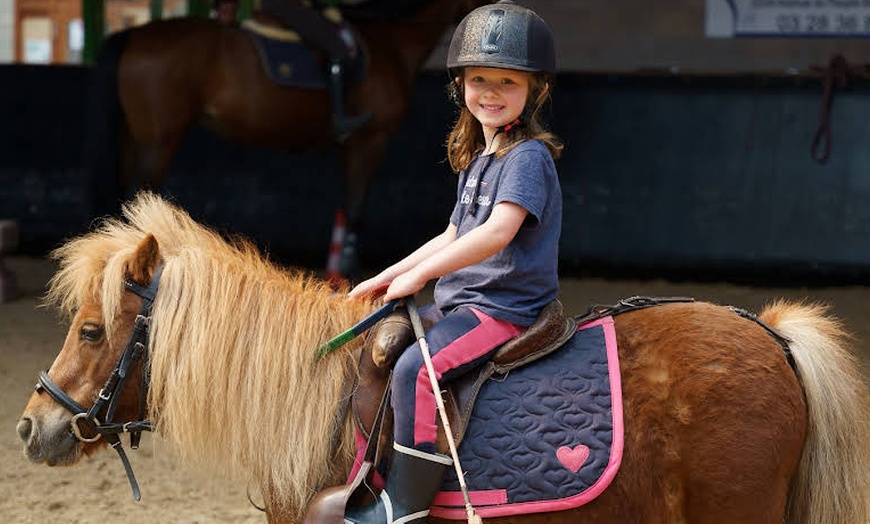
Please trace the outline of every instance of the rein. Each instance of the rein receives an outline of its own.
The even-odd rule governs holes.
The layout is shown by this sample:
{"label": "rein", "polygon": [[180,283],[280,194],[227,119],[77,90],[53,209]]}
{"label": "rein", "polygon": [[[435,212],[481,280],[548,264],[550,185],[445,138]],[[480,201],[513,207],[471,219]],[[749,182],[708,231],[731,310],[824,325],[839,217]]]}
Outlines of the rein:
{"label": "rein", "polygon": [[[116,450],[122,462],[136,501],[141,499],[140,491],[129,461],[121,443],[120,434],[130,433],[130,449],[138,449],[142,431],[152,431],[152,421],[145,420],[147,396],[149,384],[147,357],[148,340],[152,306],[159,286],[163,265],[159,263],[148,286],[142,286],[128,278],[124,282],[126,289],[140,296],[143,300],[142,306],[134,324],[130,338],[115,367],[91,408],[86,409],[67,394],[51,379],[46,371],[40,371],[36,388],[37,392],[45,391],[57,402],[73,414],[70,424],[72,433],[80,442],[95,442],[102,437]],[[114,415],[121,392],[131,370],[142,360],[139,418],[135,421],[121,423],[113,422]],[[105,412],[103,423],[98,417]]]}

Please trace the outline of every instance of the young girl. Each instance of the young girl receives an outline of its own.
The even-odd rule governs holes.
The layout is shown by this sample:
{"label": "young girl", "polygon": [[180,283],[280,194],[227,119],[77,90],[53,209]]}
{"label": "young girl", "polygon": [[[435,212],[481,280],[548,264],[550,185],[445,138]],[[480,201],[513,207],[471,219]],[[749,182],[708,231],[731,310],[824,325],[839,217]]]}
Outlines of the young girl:
{"label": "young girl", "polygon": [[[402,260],[351,290],[350,297],[367,296],[386,286],[385,301],[413,295],[436,277],[435,303],[423,309],[425,318],[436,323],[425,333],[438,380],[448,381],[484,363],[501,344],[524,331],[558,292],[557,262],[562,216],[562,195],[553,160],[560,155],[562,144],[541,123],[539,113],[550,92],[550,78],[555,69],[555,52],[550,30],[537,13],[505,0],[473,10],[457,27],[449,48],[447,66],[454,80],[450,86],[462,110],[447,140],[448,159],[453,170],[459,172],[457,200],[446,229]],[[403,352],[395,365],[391,403],[394,410],[394,456],[386,486],[376,504],[346,510],[346,523],[417,522],[425,517],[451,459],[436,452],[436,402],[418,344]]]}

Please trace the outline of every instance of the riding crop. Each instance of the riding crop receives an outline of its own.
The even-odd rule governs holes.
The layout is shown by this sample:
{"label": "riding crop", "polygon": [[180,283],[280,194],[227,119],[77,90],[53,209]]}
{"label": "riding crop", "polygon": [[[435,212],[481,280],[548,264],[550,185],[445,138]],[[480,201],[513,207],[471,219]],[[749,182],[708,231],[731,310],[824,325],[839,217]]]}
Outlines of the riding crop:
{"label": "riding crop", "polygon": [[320,359],[345,344],[357,337],[369,329],[392,312],[397,304],[399,300],[393,300],[386,303],[377,310],[349,329],[334,337],[317,348],[316,353],[316,358]]}
{"label": "riding crop", "polygon": [[450,426],[440,389],[432,362],[422,323],[416,303],[413,296],[408,296],[405,300],[413,328],[419,344],[435,398],[440,417],[464,500],[468,524],[481,524],[482,520],[476,513],[471,503],[463,471],[460,463],[457,449]]}

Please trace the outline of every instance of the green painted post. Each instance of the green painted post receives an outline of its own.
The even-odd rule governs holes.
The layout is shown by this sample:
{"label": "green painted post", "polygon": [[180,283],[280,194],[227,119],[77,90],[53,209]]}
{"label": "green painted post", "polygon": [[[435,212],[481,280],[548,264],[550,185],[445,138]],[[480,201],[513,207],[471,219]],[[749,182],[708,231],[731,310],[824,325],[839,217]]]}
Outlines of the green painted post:
{"label": "green painted post", "polygon": [[93,64],[96,58],[98,48],[102,42],[105,32],[105,0],[83,0],[82,5],[82,18],[84,26],[84,46],[82,52],[82,56],[84,64]]}
{"label": "green painted post", "polygon": [[163,18],[163,0],[150,0],[150,20],[159,20]]}
{"label": "green painted post", "polygon": [[251,18],[253,14],[253,8],[254,0],[240,0],[238,14],[237,18],[240,22]]}
{"label": "green painted post", "polygon": [[211,0],[187,0],[187,10],[188,16],[193,16],[205,18],[209,17],[211,10]]}

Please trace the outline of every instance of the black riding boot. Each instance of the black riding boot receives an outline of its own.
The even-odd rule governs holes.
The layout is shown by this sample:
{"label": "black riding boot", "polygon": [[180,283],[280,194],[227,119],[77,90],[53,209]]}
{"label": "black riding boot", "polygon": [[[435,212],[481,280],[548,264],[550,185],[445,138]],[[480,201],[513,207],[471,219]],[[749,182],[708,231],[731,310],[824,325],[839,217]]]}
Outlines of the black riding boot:
{"label": "black riding boot", "polygon": [[343,67],[340,61],[334,60],[329,65],[329,89],[332,108],[332,119],[335,134],[339,141],[343,141],[349,133],[367,123],[372,117],[372,113],[365,113],[353,116],[345,115],[343,71]]}
{"label": "black riding boot", "polygon": [[399,520],[403,523],[423,522],[428,515],[431,504],[441,485],[445,469],[452,464],[452,460],[445,455],[427,453],[394,444],[394,455],[386,486],[375,503],[361,508],[350,508],[345,511],[345,524],[391,524]]}

